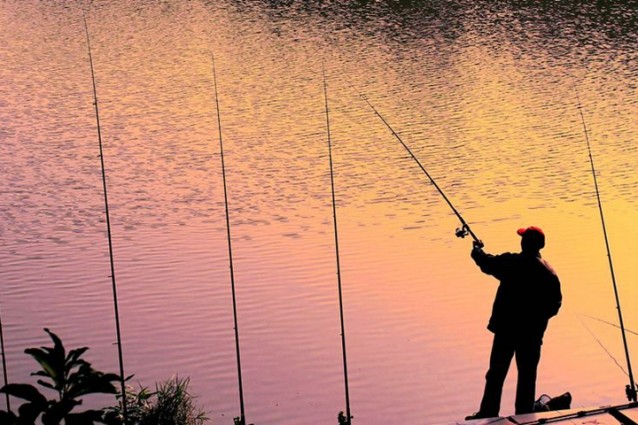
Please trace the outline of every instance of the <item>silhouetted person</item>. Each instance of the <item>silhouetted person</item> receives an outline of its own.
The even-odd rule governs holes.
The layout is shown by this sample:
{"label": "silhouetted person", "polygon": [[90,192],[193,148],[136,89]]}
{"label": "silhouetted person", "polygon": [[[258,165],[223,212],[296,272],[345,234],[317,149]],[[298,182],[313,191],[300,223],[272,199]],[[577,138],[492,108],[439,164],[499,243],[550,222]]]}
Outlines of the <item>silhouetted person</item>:
{"label": "silhouetted person", "polygon": [[493,276],[500,281],[495,298],[489,323],[487,327],[494,335],[489,367],[486,377],[485,388],[479,411],[466,420],[499,416],[503,384],[513,357],[515,356],[518,373],[515,407],[516,414],[532,413],[534,404],[537,367],[540,359],[542,340],[550,318],[556,315],[561,305],[562,298],[559,279],[553,269],[540,255],[540,251],[545,245],[545,235],[540,228],[534,226],[517,230],[521,238],[521,252],[492,255],[484,252],[481,243],[475,241],[471,256],[483,272]]}

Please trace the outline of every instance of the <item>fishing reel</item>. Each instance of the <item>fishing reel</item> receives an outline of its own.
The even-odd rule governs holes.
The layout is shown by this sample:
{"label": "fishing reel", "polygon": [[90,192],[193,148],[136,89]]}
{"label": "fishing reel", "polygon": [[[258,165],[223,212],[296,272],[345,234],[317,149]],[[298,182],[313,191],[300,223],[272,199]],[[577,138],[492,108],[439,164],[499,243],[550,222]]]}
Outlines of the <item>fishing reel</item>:
{"label": "fishing reel", "polygon": [[455,232],[455,236],[459,238],[464,238],[469,235],[469,231],[468,230],[467,225],[464,224],[463,226],[456,229]]}
{"label": "fishing reel", "polygon": [[474,239],[473,244],[474,248],[483,248],[484,246],[483,242],[482,241],[477,239],[475,235],[471,233],[468,225],[467,224],[463,224],[463,225],[455,230],[455,233],[456,237],[460,238],[464,238],[469,235],[471,234]]}

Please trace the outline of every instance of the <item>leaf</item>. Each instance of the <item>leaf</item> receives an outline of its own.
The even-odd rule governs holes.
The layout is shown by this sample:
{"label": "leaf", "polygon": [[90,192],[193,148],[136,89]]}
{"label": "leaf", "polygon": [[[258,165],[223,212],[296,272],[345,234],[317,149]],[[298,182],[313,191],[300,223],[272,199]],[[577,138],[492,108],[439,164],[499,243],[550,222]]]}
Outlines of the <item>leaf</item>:
{"label": "leaf", "polygon": [[[120,375],[112,373],[104,373],[106,374],[102,374],[102,378],[107,380],[110,381],[120,381]],[[132,374],[131,376],[133,376]]]}
{"label": "leaf", "polygon": [[25,353],[32,356],[40,365],[44,371],[39,371],[32,374],[33,375],[38,374],[41,376],[47,376],[53,378],[55,371],[53,366],[51,362],[50,354],[43,349],[33,348],[25,349]]}
{"label": "leaf", "polygon": [[116,375],[112,374],[106,375],[96,371],[92,371],[91,374],[86,374],[82,376],[79,376],[77,380],[74,379],[74,385],[70,387],[67,393],[67,397],[72,398],[76,398],[88,394],[98,393],[117,394],[117,390],[111,382],[120,378]]}
{"label": "leaf", "polygon": [[36,419],[40,416],[40,414],[46,410],[47,405],[36,405],[32,403],[23,403],[18,409],[19,414],[18,423],[19,425],[34,424]]}
{"label": "leaf", "polygon": [[96,422],[102,422],[102,411],[94,410],[89,410],[79,413],[75,413],[69,414],[65,417],[65,421],[66,425],[92,425]]}
{"label": "leaf", "polygon": [[42,386],[55,390],[54,386],[48,382],[41,380],[37,380],[37,383]]}
{"label": "leaf", "polygon": [[35,372],[33,375],[46,376],[52,379],[56,388],[61,388],[64,377],[64,368],[59,366],[63,364],[60,359],[56,359],[53,354],[43,349],[31,348],[25,350],[25,353],[30,355],[40,364],[42,371]]}
{"label": "leaf", "polygon": [[106,411],[103,416],[98,422],[100,422],[109,425],[122,425],[123,423],[123,419],[121,415],[116,411],[111,408],[109,409],[111,410]]}
{"label": "leaf", "polygon": [[[22,404],[18,409],[19,415],[19,422],[17,419],[15,424],[30,424],[34,423],[37,417],[46,409],[48,402],[46,399],[34,386],[26,384],[10,384],[0,389],[0,391],[15,397],[27,400],[27,403]],[[3,425],[5,421],[0,421]]]}
{"label": "leaf", "polygon": [[70,374],[67,379],[67,390],[72,392],[74,387],[81,386],[83,381],[89,376],[97,372],[88,364],[82,364],[78,370]]}
{"label": "leaf", "polygon": [[42,416],[42,421],[43,425],[58,425],[61,421],[73,408],[81,403],[75,400],[70,400],[62,400],[58,402],[53,403]]}
{"label": "leaf", "polygon": [[43,371],[35,372],[36,376],[45,376],[50,378],[53,382],[54,388],[60,391],[64,388],[66,376],[65,369],[65,350],[61,340],[56,334],[45,328],[44,330],[48,333],[54,343],[53,347],[30,348],[25,350],[25,353],[31,355],[40,365]]}
{"label": "leaf", "polygon": [[35,421],[45,409],[35,406],[31,403],[25,403],[17,409],[20,415],[17,422],[18,425],[35,425]]}
{"label": "leaf", "polygon": [[0,387],[0,392],[8,394],[12,396],[26,400],[36,405],[41,406],[46,406],[48,400],[39,392],[37,388],[32,385],[28,384],[9,384],[1,388]]}
{"label": "leaf", "polygon": [[78,360],[89,348],[87,347],[84,347],[72,350],[71,350],[65,360],[65,364],[68,369],[71,366],[75,365]]}
{"label": "leaf", "polygon": [[[58,375],[59,380],[63,381],[65,377],[65,362],[66,354],[65,349],[61,340],[55,333],[51,332],[48,328],[44,328],[45,332],[47,332],[51,338],[54,343],[54,347],[50,351],[50,356],[54,363],[53,364]],[[65,385],[63,383],[58,387],[62,387]]]}
{"label": "leaf", "polygon": [[[64,354],[65,350],[61,340],[55,333],[51,332],[48,328],[44,328],[44,331],[48,333],[54,343],[54,349],[59,355],[60,353]],[[63,359],[66,356],[62,355]]]}
{"label": "leaf", "polygon": [[0,423],[4,425],[18,425],[17,418],[14,413],[10,412],[2,411],[0,411]]}
{"label": "leaf", "polygon": [[72,370],[86,369],[93,370],[93,369],[90,363],[85,361],[81,359],[76,361],[73,365],[69,366],[66,371],[67,376],[68,376],[74,371]]}

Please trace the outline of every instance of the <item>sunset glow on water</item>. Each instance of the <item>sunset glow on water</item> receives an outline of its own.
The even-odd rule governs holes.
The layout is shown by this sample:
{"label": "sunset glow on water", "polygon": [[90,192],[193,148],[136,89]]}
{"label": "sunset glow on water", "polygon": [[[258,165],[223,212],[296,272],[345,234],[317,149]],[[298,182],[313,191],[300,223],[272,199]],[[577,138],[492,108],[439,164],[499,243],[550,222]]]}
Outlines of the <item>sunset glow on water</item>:
{"label": "sunset glow on water", "polygon": [[[635,11],[616,6],[608,10],[562,2],[516,5],[511,2],[367,2],[171,1],[50,2],[9,0],[0,2],[0,300],[10,382],[32,382],[33,362],[23,349],[50,343],[42,328],[52,328],[69,347],[89,346],[88,359],[101,370],[117,372],[118,366],[100,164],[82,8],[86,10],[94,60],[111,215],[126,374],[135,374],[133,381],[149,387],[174,375],[191,377],[191,391],[215,424],[231,424],[239,409],[224,199],[211,56],[215,55],[228,191],[247,422],[262,425],[337,423],[336,414],[345,408],[336,265],[322,71],[325,65],[330,114],[351,403],[356,425],[450,423],[478,410],[492,337],[486,326],[498,282],[481,273],[470,258],[471,240],[453,236],[459,221],[417,165],[361,97],[366,96],[413,151],[491,253],[519,250],[518,228],[531,225],[543,227],[548,239],[543,253],[561,278],[564,302],[545,337],[537,387],[539,394],[573,393],[575,407],[625,402],[626,365],[593,180],[577,99],[578,93],[590,137],[619,292],[627,330],[638,331],[637,195],[638,113]],[[504,391],[502,414],[513,414],[516,370],[511,370]],[[638,350],[635,333],[628,333],[630,353]]]}

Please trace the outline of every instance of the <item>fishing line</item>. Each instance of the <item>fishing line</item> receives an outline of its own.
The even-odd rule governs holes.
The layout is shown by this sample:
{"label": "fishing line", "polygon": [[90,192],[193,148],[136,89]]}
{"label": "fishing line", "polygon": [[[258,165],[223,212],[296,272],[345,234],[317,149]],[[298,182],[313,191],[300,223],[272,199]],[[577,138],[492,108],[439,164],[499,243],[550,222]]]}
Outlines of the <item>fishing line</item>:
{"label": "fishing line", "polygon": [[337,216],[333,166],[332,147],[330,124],[325,67],[322,64],[323,83],[325,107],[327,137],[329,157],[331,185],[333,220],[336,260],[338,287],[341,334],[342,351],[344,375],[345,391],[346,413],[344,418],[343,412],[339,412],[338,419],[339,424],[350,425],[352,419],[350,403],[348,377],[346,347],[346,343],[344,317],[341,274],[340,265],[339,244],[338,235]]}
{"label": "fishing line", "polygon": [[584,326],[594,339],[601,347],[613,361],[621,370],[625,375],[628,375],[628,373],[618,361],[605,346],[596,336],[593,332],[584,322],[580,316],[579,320],[583,326]]}
{"label": "fishing line", "polygon": [[[617,328],[620,329],[620,326],[614,323],[592,316],[584,314],[581,314],[581,316],[586,317],[590,319],[595,320],[600,322]],[[625,328],[625,332],[638,336],[638,332],[633,331],[627,328]]]}
{"label": "fishing line", "polygon": [[82,10],[83,14],[87,45],[92,82],[95,114],[99,147],[99,155],[101,167],[107,232],[109,251],[111,277],[117,340],[118,353],[120,374],[122,409],[125,424],[128,418],[125,386],[125,382],[121,336],[119,314],[117,291],[115,272],[113,248],[108,199],[106,176],[103,151],[97,93],[89,33],[85,10]]}
{"label": "fishing line", "polygon": [[456,208],[454,206],[446,195],[409,147],[381,114],[364,94],[357,90],[350,81],[346,81],[350,86],[367,104],[380,119],[393,135],[401,144],[411,157],[417,164],[449,206],[460,221],[462,226],[455,230],[455,235],[460,238],[464,238],[469,234],[473,239],[476,245],[482,247],[483,245],[482,241],[478,238]]}
{"label": "fishing line", "polygon": [[618,314],[626,360],[629,379],[629,383],[626,387],[626,394],[629,401],[637,402],[637,392],[632,370],[628,346],[617,286],[615,276],[608,238],[600,195],[591,147],[588,130],[586,124],[578,92],[576,89],[576,96],[578,104],[578,108],[582,123],[588,150],[591,168],[595,189],[605,243],[608,260]]}
{"label": "fishing line", "polygon": [[219,104],[215,63],[214,56],[211,52],[212,67],[218,127],[221,163],[223,181],[224,195],[225,213],[227,237],[231,285],[235,341],[236,351],[236,359],[238,374],[238,381],[240,404],[240,417],[234,419],[235,425],[245,425],[245,413],[243,388],[240,351],[238,321],[234,273],[231,236],[228,202],[226,176],[224,158],[223,143],[221,121],[221,116]]}
{"label": "fishing line", "polygon": [[[2,316],[0,311],[0,346],[2,358],[2,365],[4,382],[4,386],[8,386],[8,378],[6,362],[6,355],[4,343],[3,327],[2,320]],[[6,399],[7,411],[9,412],[11,411],[10,404],[9,394],[5,392]]]}

